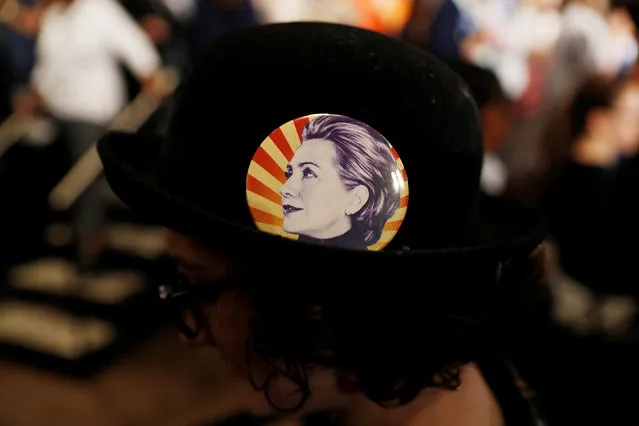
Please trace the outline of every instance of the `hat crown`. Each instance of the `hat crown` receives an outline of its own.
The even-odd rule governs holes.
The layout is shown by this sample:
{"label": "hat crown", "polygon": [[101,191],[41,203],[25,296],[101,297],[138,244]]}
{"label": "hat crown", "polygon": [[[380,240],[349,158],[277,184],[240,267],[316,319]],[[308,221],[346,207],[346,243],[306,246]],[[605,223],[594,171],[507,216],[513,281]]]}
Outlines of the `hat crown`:
{"label": "hat crown", "polygon": [[246,176],[253,155],[265,138],[284,123],[304,116],[323,113],[343,115],[367,124],[383,135],[395,148],[403,162],[410,186],[410,200],[402,228],[388,248],[438,248],[468,243],[475,226],[483,150],[478,112],[469,92],[460,78],[432,56],[409,45],[376,33],[341,25],[313,23],[287,23],[261,26],[234,32],[221,37],[213,43],[197,64],[180,91],[179,100],[162,150],[160,184],[212,214],[238,224],[254,227],[245,196]]}

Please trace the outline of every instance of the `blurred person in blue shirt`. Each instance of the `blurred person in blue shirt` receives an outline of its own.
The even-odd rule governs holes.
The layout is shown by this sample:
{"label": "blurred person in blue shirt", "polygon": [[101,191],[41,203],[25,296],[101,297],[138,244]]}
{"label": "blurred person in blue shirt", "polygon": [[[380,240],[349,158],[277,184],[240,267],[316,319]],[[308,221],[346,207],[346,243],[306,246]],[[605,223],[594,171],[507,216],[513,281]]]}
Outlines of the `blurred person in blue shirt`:
{"label": "blurred person in blue shirt", "polygon": [[20,8],[10,22],[0,23],[0,42],[2,53],[1,67],[3,90],[5,90],[4,84],[8,85],[8,96],[11,97],[13,93],[19,91],[29,84],[29,77],[35,63],[35,47],[37,30],[35,27],[37,10],[40,6],[33,0],[23,0],[19,2]]}
{"label": "blurred person in blue shirt", "polygon": [[461,60],[460,51],[461,43],[465,38],[476,30],[475,26],[470,16],[453,0],[439,0],[440,4],[428,33],[428,47],[429,51],[441,59],[448,61],[457,61]]}
{"label": "blurred person in blue shirt", "polygon": [[202,50],[211,42],[221,35],[232,30],[259,24],[258,16],[256,11],[250,0],[196,0],[196,11],[189,25],[188,34],[189,43],[192,50],[192,55],[196,58]]}

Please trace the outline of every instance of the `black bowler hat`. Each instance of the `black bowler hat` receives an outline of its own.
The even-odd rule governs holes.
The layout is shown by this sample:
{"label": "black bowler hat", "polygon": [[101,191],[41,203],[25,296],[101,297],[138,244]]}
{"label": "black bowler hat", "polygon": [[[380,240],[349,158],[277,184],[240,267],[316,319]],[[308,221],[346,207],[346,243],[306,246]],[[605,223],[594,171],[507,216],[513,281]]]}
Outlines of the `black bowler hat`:
{"label": "black bowler hat", "polygon": [[[293,256],[301,262],[315,262],[318,255],[332,257],[333,261],[399,262],[484,255],[499,260],[531,252],[544,238],[544,227],[536,213],[512,201],[489,198],[479,191],[483,152],[478,111],[465,84],[455,73],[432,56],[408,44],[380,34],[348,26],[319,23],[287,23],[256,27],[227,34],[210,46],[180,89],[178,102],[167,136],[157,137],[118,133],[107,134],[98,144],[107,179],[118,196],[131,207],[143,211],[162,224],[205,241],[260,258]],[[343,224],[347,214],[355,244],[349,245],[328,231],[334,224]],[[317,202],[320,193],[329,198]]]}

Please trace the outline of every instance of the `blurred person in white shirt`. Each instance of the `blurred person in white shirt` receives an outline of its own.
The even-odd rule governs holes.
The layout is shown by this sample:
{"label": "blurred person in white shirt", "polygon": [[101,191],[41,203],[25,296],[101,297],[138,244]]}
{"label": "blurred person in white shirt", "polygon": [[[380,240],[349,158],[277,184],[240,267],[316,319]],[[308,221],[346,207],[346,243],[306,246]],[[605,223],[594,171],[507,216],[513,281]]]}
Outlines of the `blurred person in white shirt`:
{"label": "blurred person in white shirt", "polygon": [[[31,92],[26,96],[37,96],[42,106],[63,122],[85,123],[103,127],[115,118],[127,101],[125,82],[118,65],[123,62],[141,82],[143,87],[150,93],[159,94],[159,88],[154,78],[160,69],[161,60],[149,37],[116,0],[75,0],[67,1],[57,0],[51,2],[42,14],[36,50],[36,63],[31,78]],[[17,107],[17,112],[29,114],[36,111]]]}
{"label": "blurred person in white shirt", "polygon": [[[149,37],[116,0],[54,0],[47,3],[40,17],[35,66],[32,72],[30,89],[17,97],[14,106],[14,113],[21,117],[32,117],[41,109],[47,111],[57,120],[64,139],[68,144],[72,160],[76,161],[97,141],[106,127],[120,112],[128,100],[126,83],[119,64],[124,63],[141,83],[142,90],[154,97],[161,98],[165,92],[160,77],[161,61],[157,51]],[[81,265],[91,263],[100,251],[99,236],[105,210],[105,197],[95,187],[85,192],[76,205],[76,215],[74,219]]]}

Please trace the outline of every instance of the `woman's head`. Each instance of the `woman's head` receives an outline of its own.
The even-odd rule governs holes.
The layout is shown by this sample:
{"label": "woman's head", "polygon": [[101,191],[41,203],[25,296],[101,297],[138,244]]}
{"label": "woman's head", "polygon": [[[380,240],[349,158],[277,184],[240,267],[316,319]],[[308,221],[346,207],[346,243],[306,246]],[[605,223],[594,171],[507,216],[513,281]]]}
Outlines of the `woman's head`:
{"label": "woman's head", "polygon": [[629,154],[635,149],[639,141],[639,85],[632,81],[627,81],[620,84],[606,80],[594,79],[585,84],[577,95],[571,107],[570,116],[570,130],[572,142],[580,138],[601,138],[613,145],[615,150],[622,154]]}
{"label": "woman's head", "polygon": [[537,184],[538,191],[543,196],[551,189],[555,181],[561,174],[567,164],[572,160],[574,152],[580,141],[596,141],[606,147],[614,156],[631,155],[639,146],[639,86],[631,80],[619,84],[608,79],[594,78],[585,83],[579,90],[573,100],[562,113],[557,115],[550,123],[543,139],[543,152],[545,161],[540,162],[542,169],[536,174],[543,177]]}
{"label": "woman's head", "polygon": [[353,229],[368,246],[375,244],[380,238],[385,224],[396,212],[400,202],[400,193],[398,185],[401,180],[398,167],[387,141],[373,129],[362,123],[343,116],[326,115],[315,118],[303,130],[301,144],[287,168],[287,181],[280,190],[284,212],[283,229],[288,232],[323,239],[337,237]]}
{"label": "woman's head", "polygon": [[569,109],[569,126],[571,139],[575,140],[581,137],[597,134],[612,136],[614,134],[611,130],[612,122],[610,113],[613,109],[617,88],[614,82],[606,79],[595,78],[585,83],[577,93]]}
{"label": "woman's head", "polygon": [[[482,350],[491,347],[492,332],[488,324],[488,313],[495,316],[496,323],[500,323],[498,311],[509,304],[490,290],[504,287],[526,291],[526,276],[531,276],[529,259],[514,259],[504,268],[486,261],[460,265],[457,260],[439,260],[423,267],[429,270],[428,290],[396,279],[397,272],[373,269],[333,271],[328,268],[320,268],[309,273],[287,271],[270,276],[260,269],[259,276],[245,275],[251,268],[250,261],[201,244],[189,237],[170,231],[168,253],[179,261],[193,288],[219,289],[217,299],[199,302],[202,325],[191,342],[215,346],[241,377],[252,382],[255,389],[261,391],[272,407],[281,410],[308,408],[319,399],[339,400],[346,394],[356,392],[381,405],[408,403],[425,389],[455,389],[459,384],[459,373],[466,363],[481,356]],[[501,280],[504,286],[495,286],[495,280]],[[229,279],[236,286],[226,287]],[[359,283],[376,283],[362,287]]]}

